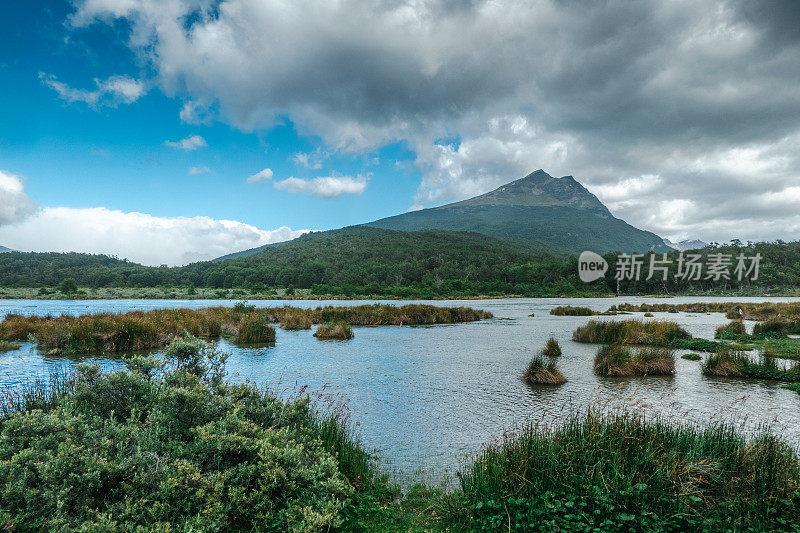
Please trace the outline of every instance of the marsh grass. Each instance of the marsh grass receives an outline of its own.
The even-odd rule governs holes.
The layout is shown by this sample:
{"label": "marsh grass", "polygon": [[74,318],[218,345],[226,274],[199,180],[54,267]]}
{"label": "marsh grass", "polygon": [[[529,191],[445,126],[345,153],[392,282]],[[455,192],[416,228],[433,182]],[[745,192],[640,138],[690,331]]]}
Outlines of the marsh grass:
{"label": "marsh grass", "polygon": [[577,328],[573,334],[573,340],[577,342],[601,344],[631,344],[638,345],[671,346],[674,341],[691,339],[691,335],[674,321],[645,321],[633,319],[617,321],[607,321],[591,320],[586,324]]}
{"label": "marsh grass", "polygon": [[22,345],[19,343],[6,340],[0,340],[0,353],[4,353],[10,351],[18,350]]}
{"label": "marsh grass", "polygon": [[281,318],[280,325],[281,329],[288,330],[307,330],[311,328],[312,324],[312,320],[308,313],[300,312],[287,312]]}
{"label": "marsh grass", "polygon": [[554,337],[550,337],[541,353],[545,356],[552,357],[557,357],[562,355],[562,351],[560,346],[558,342]]}
{"label": "marsh grass", "polygon": [[591,316],[598,313],[587,307],[573,306],[559,306],[551,309],[550,314],[557,316]]}
{"label": "marsh grass", "polygon": [[647,420],[631,414],[590,414],[572,416],[557,429],[532,426],[517,435],[488,446],[473,463],[466,464],[460,477],[464,504],[459,510],[462,522],[477,530],[538,530],[543,523],[546,531],[684,531],[729,529],[792,530],[799,507],[800,463],[795,452],[768,432],[747,440],[728,426],[696,427],[663,420]]}
{"label": "marsh grass", "polygon": [[681,359],[692,361],[697,361],[701,360],[701,356],[697,354],[693,353],[689,353],[681,355]]}
{"label": "marsh grass", "polygon": [[764,379],[794,383],[800,381],[800,367],[796,364],[785,367],[778,365],[775,358],[762,356],[757,361],[753,361],[749,355],[745,352],[723,347],[715,353],[706,358],[702,365],[702,371],[704,375],[718,377],[732,377],[756,379]]}
{"label": "marsh grass", "polygon": [[338,322],[360,325],[420,325],[470,322],[493,317],[491,313],[464,307],[449,308],[426,305],[408,305],[400,307],[385,305],[367,305],[351,307],[320,307],[313,309],[286,307],[259,309],[242,303],[232,307],[213,307],[201,309],[170,309],[145,312],[134,311],[123,314],[104,313],[95,315],[48,317],[31,317],[9,314],[0,324],[0,340],[13,341],[26,341],[32,338],[44,352],[55,354],[90,354],[125,353],[161,349],[173,338],[186,334],[209,340],[229,336],[238,344],[259,344],[275,342],[275,330],[270,324],[291,322],[304,325]]}
{"label": "marsh grass", "polygon": [[673,350],[661,347],[653,347],[633,348],[619,344],[611,344],[601,347],[594,358],[594,370],[596,374],[609,377],[645,376],[650,375],[673,375],[675,371],[675,359]]}
{"label": "marsh grass", "polygon": [[340,321],[328,322],[319,325],[313,336],[321,340],[348,340],[353,338],[354,336],[351,326],[345,322]]}
{"label": "marsh grass", "polygon": [[566,379],[557,367],[555,361],[551,359],[546,359],[541,355],[534,356],[524,374],[523,378],[525,382],[531,385],[558,385],[566,383]]}

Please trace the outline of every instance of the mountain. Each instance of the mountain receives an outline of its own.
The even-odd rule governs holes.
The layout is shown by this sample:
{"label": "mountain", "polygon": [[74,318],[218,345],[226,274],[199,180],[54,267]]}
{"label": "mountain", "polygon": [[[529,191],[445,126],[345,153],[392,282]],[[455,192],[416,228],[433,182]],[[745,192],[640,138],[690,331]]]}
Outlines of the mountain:
{"label": "mountain", "polygon": [[2,246],[0,246],[0,253],[8,252],[12,252],[13,250],[9,248]]}
{"label": "mountain", "polygon": [[697,250],[705,248],[709,244],[700,240],[694,239],[688,239],[677,242],[673,242],[668,239],[664,239],[664,243],[668,246],[678,251]]}
{"label": "mountain", "polygon": [[591,193],[571,176],[554,178],[541,169],[485,194],[466,200],[438,207],[405,213],[365,224],[372,227],[405,231],[432,230],[466,231],[529,244],[544,251],[559,253],[579,253],[585,249],[601,253],[612,251],[636,252],[657,251],[670,251],[662,239],[653,233],[638,229],[613,216],[597,197]]}
{"label": "mountain", "polygon": [[217,262],[232,259],[246,257],[257,254],[269,248],[274,247],[291,241],[287,240],[269,244],[228,254],[211,260],[213,262]]}

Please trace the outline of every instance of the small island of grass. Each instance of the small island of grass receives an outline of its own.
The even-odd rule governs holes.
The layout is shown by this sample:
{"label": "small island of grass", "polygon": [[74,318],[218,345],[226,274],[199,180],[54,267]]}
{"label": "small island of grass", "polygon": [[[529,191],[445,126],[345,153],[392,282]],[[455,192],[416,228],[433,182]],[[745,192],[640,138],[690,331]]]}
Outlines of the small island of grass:
{"label": "small island of grass", "polygon": [[566,383],[566,379],[557,367],[555,361],[551,359],[545,359],[545,357],[540,355],[534,356],[524,374],[523,378],[525,382],[531,385],[559,385]]}
{"label": "small island of grass", "polygon": [[594,360],[594,370],[596,374],[609,377],[649,376],[662,375],[674,375],[675,369],[674,351],[666,348],[658,347],[631,348],[620,344],[608,344],[599,349]]}

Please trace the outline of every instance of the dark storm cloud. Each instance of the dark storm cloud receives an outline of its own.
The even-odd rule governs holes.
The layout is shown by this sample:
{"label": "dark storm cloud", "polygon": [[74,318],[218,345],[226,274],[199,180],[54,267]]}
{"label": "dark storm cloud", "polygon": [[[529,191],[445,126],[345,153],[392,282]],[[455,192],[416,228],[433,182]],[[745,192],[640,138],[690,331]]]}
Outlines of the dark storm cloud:
{"label": "dark storm cloud", "polygon": [[[152,63],[163,91],[190,100],[187,110],[219,109],[218,117],[246,130],[265,126],[287,114],[303,132],[318,135],[333,149],[367,152],[394,140],[406,140],[417,154],[416,165],[424,175],[415,201],[422,206],[476,194],[540,167],[554,174],[572,174],[609,203],[618,215],[672,237],[688,236],[715,239],[734,237],[800,237],[786,232],[775,236],[775,223],[750,223],[744,231],[722,213],[736,208],[746,217],[786,221],[785,228],[795,228],[800,199],[791,189],[799,179],[797,155],[800,151],[800,10],[798,2],[722,1],[627,2],[432,0],[425,1],[345,0],[338,2],[229,0],[215,3],[142,0],[93,0],[80,3],[72,22],[78,26],[125,17],[133,26],[130,45]],[[437,145],[435,139],[459,137],[459,146]]]}

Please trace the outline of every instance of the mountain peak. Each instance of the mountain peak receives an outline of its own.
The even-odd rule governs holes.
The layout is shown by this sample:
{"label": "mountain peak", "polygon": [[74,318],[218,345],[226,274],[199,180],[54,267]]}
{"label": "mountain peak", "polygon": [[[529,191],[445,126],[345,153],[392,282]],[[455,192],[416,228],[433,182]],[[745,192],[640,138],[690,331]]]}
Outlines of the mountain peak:
{"label": "mountain peak", "polygon": [[524,177],[506,184],[492,191],[476,197],[449,205],[454,206],[552,206],[569,207],[591,212],[602,217],[611,217],[611,213],[598,199],[571,176],[565,176],[561,178],[555,178],[543,170],[539,169]]}

